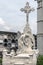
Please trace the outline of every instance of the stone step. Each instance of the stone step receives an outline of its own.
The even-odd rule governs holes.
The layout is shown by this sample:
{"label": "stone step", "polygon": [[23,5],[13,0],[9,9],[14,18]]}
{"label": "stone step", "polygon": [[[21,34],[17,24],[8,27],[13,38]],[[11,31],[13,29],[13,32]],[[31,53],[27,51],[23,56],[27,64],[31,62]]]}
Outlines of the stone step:
{"label": "stone step", "polygon": [[23,64],[13,64],[16,65],[25,65]]}
{"label": "stone step", "polygon": [[24,65],[24,63],[14,63],[14,65]]}

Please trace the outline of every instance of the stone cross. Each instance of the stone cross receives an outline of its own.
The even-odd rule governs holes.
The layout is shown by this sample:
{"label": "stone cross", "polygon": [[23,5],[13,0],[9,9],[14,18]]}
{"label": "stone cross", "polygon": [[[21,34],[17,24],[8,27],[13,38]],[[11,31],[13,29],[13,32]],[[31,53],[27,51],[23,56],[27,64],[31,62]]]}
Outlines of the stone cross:
{"label": "stone cross", "polygon": [[27,2],[25,7],[20,9],[21,11],[26,13],[26,20],[28,24],[28,17],[30,12],[35,10],[29,6],[29,2]]}

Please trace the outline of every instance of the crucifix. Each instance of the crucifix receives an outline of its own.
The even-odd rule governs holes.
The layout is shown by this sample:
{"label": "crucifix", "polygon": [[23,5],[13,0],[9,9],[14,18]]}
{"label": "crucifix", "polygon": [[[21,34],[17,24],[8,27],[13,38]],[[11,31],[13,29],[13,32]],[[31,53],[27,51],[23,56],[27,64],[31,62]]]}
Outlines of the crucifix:
{"label": "crucifix", "polygon": [[27,2],[25,7],[20,9],[22,12],[26,13],[26,19],[28,25],[28,23],[29,14],[32,10],[33,11],[35,10],[29,6],[29,2]]}

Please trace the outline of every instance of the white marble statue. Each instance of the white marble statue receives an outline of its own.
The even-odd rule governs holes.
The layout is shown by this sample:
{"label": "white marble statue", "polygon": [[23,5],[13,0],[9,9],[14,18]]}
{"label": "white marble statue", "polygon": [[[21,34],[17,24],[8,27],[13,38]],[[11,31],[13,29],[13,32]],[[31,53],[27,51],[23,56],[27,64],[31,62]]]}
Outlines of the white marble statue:
{"label": "white marble statue", "polygon": [[[35,50],[35,41],[34,41],[34,38],[32,34],[30,27],[29,28],[28,17],[30,12],[34,10],[34,9],[30,7],[28,2],[26,3],[26,6],[24,8],[21,8],[20,10],[23,11],[26,13],[26,25],[23,31],[23,33],[21,34],[21,36],[19,37],[19,39],[18,39],[18,49],[15,56],[15,52],[12,50],[10,54],[7,54],[7,50],[3,51],[3,63],[2,63],[3,65],[36,65],[37,62],[37,56],[38,56],[38,53],[39,51],[38,50]],[[13,45],[14,46],[14,45]],[[14,47],[13,48],[14,48]]]}
{"label": "white marble statue", "polygon": [[24,52],[29,53],[29,49],[32,49],[32,46],[34,49],[35,45],[34,47],[35,43],[34,38],[31,32],[31,30],[29,26],[28,20],[29,16],[28,18],[30,12],[33,11],[34,11],[34,9],[30,7],[28,2],[27,2],[25,7],[20,9],[21,11],[26,13],[26,25],[23,31],[23,33],[19,39],[18,40],[19,49],[19,53],[23,53],[21,52],[26,53]]}

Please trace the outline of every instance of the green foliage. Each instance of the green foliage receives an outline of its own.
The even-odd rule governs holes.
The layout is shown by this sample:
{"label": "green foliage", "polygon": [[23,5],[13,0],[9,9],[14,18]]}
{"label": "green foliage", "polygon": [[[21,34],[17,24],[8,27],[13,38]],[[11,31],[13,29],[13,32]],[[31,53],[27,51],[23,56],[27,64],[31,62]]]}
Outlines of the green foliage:
{"label": "green foliage", "polygon": [[37,61],[37,65],[43,65],[43,55],[39,55]]}
{"label": "green foliage", "polygon": [[0,63],[2,63],[2,58],[0,58]]}

